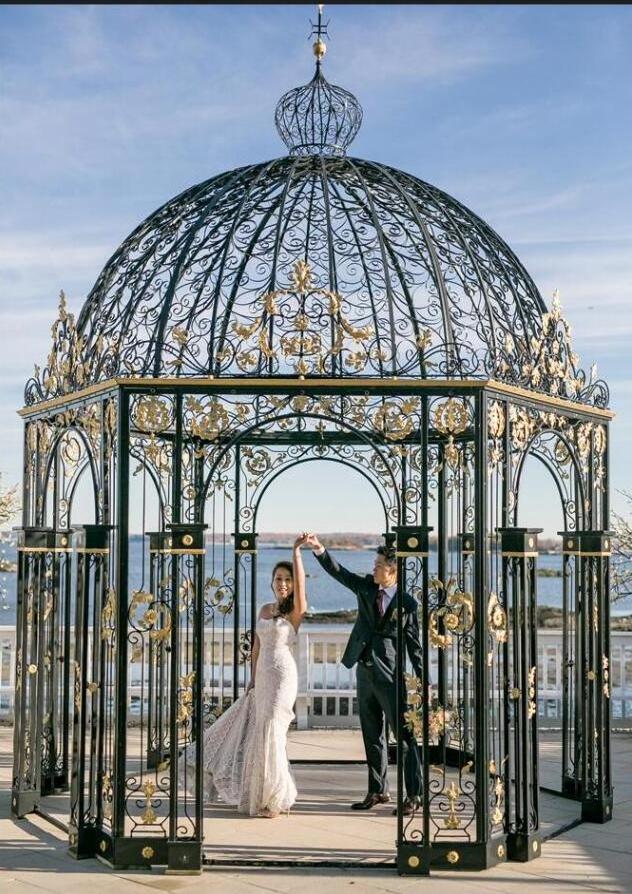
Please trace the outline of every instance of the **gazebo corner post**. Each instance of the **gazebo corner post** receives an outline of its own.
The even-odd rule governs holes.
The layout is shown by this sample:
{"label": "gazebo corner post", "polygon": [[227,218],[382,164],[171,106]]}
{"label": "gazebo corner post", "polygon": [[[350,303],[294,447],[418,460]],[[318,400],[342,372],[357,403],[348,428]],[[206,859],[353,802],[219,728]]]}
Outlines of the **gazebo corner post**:
{"label": "gazebo corner post", "polygon": [[[426,525],[399,525],[394,527],[399,586],[396,597],[397,638],[396,687],[397,745],[397,871],[399,875],[429,875],[431,862],[430,823],[429,808],[430,801],[429,782],[429,709],[427,696],[429,689],[428,614],[428,572],[429,534],[432,529]],[[411,582],[420,601],[420,633],[423,657],[421,688],[421,720],[422,796],[420,808],[414,809],[410,818],[403,815],[404,771],[403,737],[405,721],[404,715],[407,710],[405,677],[405,650],[403,620],[403,594],[410,591]]]}
{"label": "gazebo corner post", "polygon": [[[233,609],[234,615],[233,638],[233,699],[239,698],[239,666],[241,661],[247,663],[248,655],[252,656],[256,623],[256,607],[257,603],[256,580],[257,558],[258,553],[257,542],[258,535],[255,531],[245,532],[238,530],[239,508],[237,504],[235,514],[236,531],[232,534],[234,541],[234,602]],[[246,629],[248,612],[244,610],[244,649],[241,648],[241,638],[239,626],[241,615],[238,608],[238,602],[243,589],[244,609],[248,599],[250,614],[250,623]],[[242,588],[242,571],[249,586]],[[239,489],[237,487],[236,502],[239,502]],[[244,687],[248,684],[244,672]],[[248,581],[247,570],[250,572]]]}
{"label": "gazebo corner post", "polygon": [[[147,700],[147,743],[146,760],[148,770],[157,770],[160,765],[168,759],[169,755],[166,748],[165,705],[168,700],[167,685],[167,657],[164,640],[150,637],[148,644]],[[148,532],[150,557],[149,568],[149,591],[155,601],[160,601],[164,587],[166,568],[163,548],[168,537],[162,530],[161,532]]]}
{"label": "gazebo corner post", "polygon": [[474,523],[473,542],[474,546],[473,567],[474,640],[474,685],[473,690],[476,709],[474,748],[476,847],[481,856],[482,865],[493,865],[500,860],[491,838],[489,794],[489,678],[487,661],[488,645],[487,617],[488,593],[488,510],[487,506],[488,474],[487,395],[482,388],[475,394],[474,443]]}
{"label": "gazebo corner post", "polygon": [[578,562],[579,601],[578,624],[580,628],[580,651],[577,657],[580,665],[582,741],[581,780],[582,821],[604,823],[612,820],[613,800],[610,733],[611,719],[610,613],[609,608],[610,586],[610,560],[612,545],[612,532],[608,530],[574,532],[565,538],[564,548],[569,554],[574,553]]}
{"label": "gazebo corner post", "polygon": [[37,699],[38,647],[36,632],[39,599],[35,589],[35,567],[39,562],[34,544],[40,540],[36,532],[41,533],[43,529],[26,527],[16,528],[18,560],[17,577],[17,606],[16,647],[13,748],[13,767],[11,793],[11,813],[20,819],[36,809],[40,799],[40,762],[38,740]]}
{"label": "gazebo corner post", "polygon": [[109,862],[114,867],[127,866],[132,863],[126,852],[127,734],[129,701],[128,682],[129,563],[129,483],[130,461],[130,390],[120,386],[118,394],[116,449],[115,517],[115,547],[116,551],[115,582],[115,647],[114,724],[115,734],[112,785],[112,811],[111,840],[103,838],[99,845],[101,857]]}
{"label": "gazebo corner post", "polygon": [[513,799],[512,810],[507,820],[507,855],[509,860],[525,863],[541,855],[541,836],[539,824],[539,775],[537,707],[537,575],[538,535],[543,530],[539,528],[510,527],[496,529],[500,539],[502,562],[502,574],[509,621],[508,627],[510,662],[507,671],[507,697],[512,707],[509,713],[511,752],[510,764],[514,773]]}
{"label": "gazebo corner post", "polygon": [[203,733],[204,639],[204,564],[206,523],[171,523],[169,527],[169,545],[165,550],[171,562],[170,663],[169,721],[168,728],[169,782],[170,789],[167,846],[167,873],[182,875],[197,875],[202,871],[203,813]]}
{"label": "gazebo corner post", "polygon": [[104,785],[103,749],[106,700],[104,681],[104,650],[102,621],[109,575],[109,548],[110,526],[96,524],[75,526],[73,534],[76,557],[76,589],[74,639],[72,768],[70,800],[69,854],[77,859],[92,857],[105,850],[100,843],[109,839],[109,827],[104,828],[104,818],[108,811],[105,801],[108,795],[108,787]]}
{"label": "gazebo corner post", "polygon": [[576,531],[563,530],[558,532],[562,539],[562,595],[563,607],[562,656],[562,789],[564,796],[581,801],[582,781],[582,707],[583,687],[581,679],[581,668],[582,636],[581,621],[582,613],[580,600],[578,543]]}

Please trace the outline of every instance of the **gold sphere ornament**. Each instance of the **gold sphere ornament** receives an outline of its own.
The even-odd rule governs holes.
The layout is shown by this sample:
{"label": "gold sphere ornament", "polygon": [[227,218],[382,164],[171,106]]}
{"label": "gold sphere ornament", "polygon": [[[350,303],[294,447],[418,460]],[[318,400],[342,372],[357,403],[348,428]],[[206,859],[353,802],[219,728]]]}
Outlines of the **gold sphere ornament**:
{"label": "gold sphere ornament", "polygon": [[184,546],[191,546],[193,543],[194,537],[190,534],[185,534],[182,539],[182,542]]}
{"label": "gold sphere ornament", "polygon": [[446,858],[449,863],[454,865],[459,861],[460,857],[457,851],[451,850],[446,854]]}
{"label": "gold sphere ornament", "polygon": [[320,61],[324,56],[326,52],[326,45],[322,39],[318,38],[313,45],[313,51],[316,58]]}
{"label": "gold sphere ornament", "polygon": [[420,865],[421,861],[419,857],[414,855],[413,855],[408,858],[408,863],[409,867],[414,868],[418,868]]}

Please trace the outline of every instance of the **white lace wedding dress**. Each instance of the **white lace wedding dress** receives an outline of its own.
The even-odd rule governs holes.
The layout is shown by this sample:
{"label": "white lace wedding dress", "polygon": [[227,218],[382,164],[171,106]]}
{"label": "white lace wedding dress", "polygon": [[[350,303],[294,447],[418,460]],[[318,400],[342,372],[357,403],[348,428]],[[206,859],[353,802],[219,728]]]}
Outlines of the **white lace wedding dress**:
{"label": "white lace wedding dress", "polygon": [[[221,801],[236,806],[241,813],[256,815],[265,809],[274,812],[288,811],[296,801],[297,791],[286,752],[288,727],[294,718],[293,708],[297,694],[297,667],[291,651],[296,635],[292,624],[286,617],[277,617],[269,619],[259,618],[256,628],[260,643],[255,686],[250,692],[236,700],[213,724],[205,734],[203,747],[204,763],[204,795],[206,801]],[[185,760],[189,763],[193,758],[193,748],[189,745]]]}

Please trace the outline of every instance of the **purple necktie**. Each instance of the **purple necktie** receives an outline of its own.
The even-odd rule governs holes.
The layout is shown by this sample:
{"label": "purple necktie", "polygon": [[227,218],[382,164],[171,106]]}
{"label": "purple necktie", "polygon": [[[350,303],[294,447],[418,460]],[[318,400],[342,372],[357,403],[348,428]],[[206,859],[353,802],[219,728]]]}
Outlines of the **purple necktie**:
{"label": "purple necktie", "polygon": [[384,589],[380,588],[377,595],[376,601],[377,611],[381,619],[384,615],[384,602],[383,602],[386,592]]}

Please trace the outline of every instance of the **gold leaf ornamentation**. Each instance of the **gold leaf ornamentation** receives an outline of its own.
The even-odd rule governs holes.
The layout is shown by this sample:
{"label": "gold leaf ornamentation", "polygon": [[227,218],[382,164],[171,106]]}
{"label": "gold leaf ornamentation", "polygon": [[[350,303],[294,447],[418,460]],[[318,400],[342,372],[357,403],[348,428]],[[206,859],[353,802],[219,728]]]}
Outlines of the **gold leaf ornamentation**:
{"label": "gold leaf ornamentation", "polygon": [[467,404],[464,400],[456,398],[451,398],[441,402],[435,407],[433,414],[433,424],[436,429],[443,434],[455,435],[464,432],[468,425],[468,409]]}

